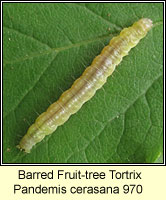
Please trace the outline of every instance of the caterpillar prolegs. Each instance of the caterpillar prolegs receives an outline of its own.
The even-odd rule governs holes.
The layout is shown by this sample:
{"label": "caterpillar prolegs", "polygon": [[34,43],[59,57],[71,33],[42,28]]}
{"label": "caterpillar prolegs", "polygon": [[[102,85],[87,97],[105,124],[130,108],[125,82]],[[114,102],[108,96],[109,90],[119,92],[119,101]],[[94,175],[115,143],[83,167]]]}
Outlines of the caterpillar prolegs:
{"label": "caterpillar prolegs", "polygon": [[50,134],[54,132],[58,126],[62,125],[66,121],[68,120],[71,115],[75,113],[81,108],[83,104],[91,98],[99,88],[101,88],[106,81],[108,76],[112,74],[116,66],[121,62],[123,57],[127,55],[131,48],[135,47],[142,38],[146,36],[147,32],[151,29],[152,25],[152,20],[145,18],[143,18],[133,24],[131,27],[123,29],[118,36],[114,37],[107,46],[105,46],[100,55],[95,58],[90,66],[86,68],[81,77],[76,80],[71,87],[61,95],[58,101],[49,106],[49,108],[36,119],[35,123],[31,125],[26,134],[21,140],[17,147],[26,152],[29,153],[31,149],[34,145],[42,140],[45,136]]}

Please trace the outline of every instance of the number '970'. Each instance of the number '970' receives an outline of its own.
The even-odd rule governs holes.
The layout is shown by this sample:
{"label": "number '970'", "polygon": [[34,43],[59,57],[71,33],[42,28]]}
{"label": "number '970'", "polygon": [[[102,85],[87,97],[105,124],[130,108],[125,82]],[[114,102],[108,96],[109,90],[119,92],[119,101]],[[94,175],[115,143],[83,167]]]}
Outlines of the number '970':
{"label": "number '970'", "polygon": [[143,186],[141,185],[129,184],[131,185],[123,185],[123,193],[128,194],[128,193],[133,194],[134,193],[141,194],[143,191]]}

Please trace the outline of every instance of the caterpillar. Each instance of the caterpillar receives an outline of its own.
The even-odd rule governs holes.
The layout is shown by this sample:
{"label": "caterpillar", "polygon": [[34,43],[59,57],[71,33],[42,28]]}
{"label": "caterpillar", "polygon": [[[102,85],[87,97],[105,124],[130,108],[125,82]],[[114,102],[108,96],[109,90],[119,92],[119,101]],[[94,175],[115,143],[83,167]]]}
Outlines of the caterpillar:
{"label": "caterpillar", "polygon": [[101,88],[106,81],[108,76],[112,74],[116,66],[121,62],[123,57],[127,55],[131,48],[135,47],[142,38],[146,36],[147,32],[150,30],[153,25],[151,20],[147,18],[143,18],[138,21],[134,23],[131,27],[125,28],[121,31],[119,35],[113,38],[109,43],[101,52],[101,54],[94,58],[93,62],[90,66],[86,68],[81,77],[76,80],[71,87],[71,88],[64,92],[56,102],[49,106],[47,110],[43,114],[39,115],[34,124],[31,125],[25,135],[17,146],[20,150],[24,150],[26,153],[30,153],[31,150],[34,145],[42,140],[45,136],[50,134],[54,132],[58,127],[68,120],[71,115],[75,113],[81,108],[83,104],[91,98],[99,88]]}

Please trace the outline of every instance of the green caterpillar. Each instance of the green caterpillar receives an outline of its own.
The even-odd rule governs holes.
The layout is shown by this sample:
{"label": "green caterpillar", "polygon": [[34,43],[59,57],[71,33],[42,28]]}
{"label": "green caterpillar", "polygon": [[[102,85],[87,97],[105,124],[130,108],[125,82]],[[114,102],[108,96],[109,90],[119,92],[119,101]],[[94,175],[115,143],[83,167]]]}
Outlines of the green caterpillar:
{"label": "green caterpillar", "polygon": [[45,136],[50,134],[54,132],[58,126],[62,125],[68,120],[70,116],[78,111],[86,101],[88,101],[96,92],[100,88],[101,88],[106,81],[108,76],[112,74],[116,66],[121,62],[123,57],[127,55],[131,48],[135,47],[142,38],[146,36],[147,32],[150,30],[153,25],[151,19],[143,18],[136,22],[129,28],[124,28],[119,35],[115,37],[110,41],[109,45],[105,46],[100,55],[95,58],[90,66],[86,68],[81,77],[76,80],[73,84],[71,88],[64,92],[61,96],[58,101],[49,106],[49,108],[36,119],[35,123],[31,125],[26,134],[21,140],[17,147],[25,152],[29,153],[31,149],[34,145],[42,140]]}

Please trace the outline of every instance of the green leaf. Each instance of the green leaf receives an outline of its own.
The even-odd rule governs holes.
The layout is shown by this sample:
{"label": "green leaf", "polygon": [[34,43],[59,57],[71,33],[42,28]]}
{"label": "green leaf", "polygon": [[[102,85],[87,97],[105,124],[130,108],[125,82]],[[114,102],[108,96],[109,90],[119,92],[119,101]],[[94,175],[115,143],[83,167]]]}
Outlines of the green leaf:
{"label": "green leaf", "polygon": [[[157,159],[163,150],[163,37],[163,7],[162,3],[93,3],[89,4],[77,3],[3,3],[3,53],[4,57],[3,78],[3,163],[10,163],[152,163]],[[45,111],[49,105],[57,100],[63,91],[71,87],[74,80],[80,76],[85,69],[100,52],[113,36],[118,35],[123,28],[131,25],[142,17],[153,19],[154,26],[145,38],[126,56],[102,89],[75,114],[63,125],[58,128],[55,133],[47,137],[33,148],[30,154],[21,153],[16,147],[30,125],[34,122],[38,115]]]}

